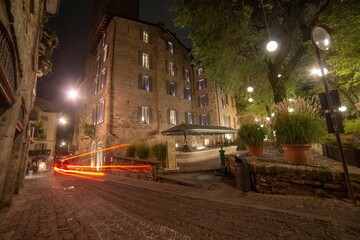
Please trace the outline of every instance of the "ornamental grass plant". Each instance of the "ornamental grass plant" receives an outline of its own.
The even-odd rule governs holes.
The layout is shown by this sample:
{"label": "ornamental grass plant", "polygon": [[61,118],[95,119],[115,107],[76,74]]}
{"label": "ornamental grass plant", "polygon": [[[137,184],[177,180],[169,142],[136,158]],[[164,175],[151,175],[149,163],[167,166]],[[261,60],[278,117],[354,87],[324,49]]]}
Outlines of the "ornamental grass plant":
{"label": "ornamental grass plant", "polygon": [[249,124],[245,124],[239,129],[238,134],[240,141],[248,145],[255,146],[259,146],[263,145],[266,132],[264,128],[260,127],[260,125],[252,123],[247,123]]}

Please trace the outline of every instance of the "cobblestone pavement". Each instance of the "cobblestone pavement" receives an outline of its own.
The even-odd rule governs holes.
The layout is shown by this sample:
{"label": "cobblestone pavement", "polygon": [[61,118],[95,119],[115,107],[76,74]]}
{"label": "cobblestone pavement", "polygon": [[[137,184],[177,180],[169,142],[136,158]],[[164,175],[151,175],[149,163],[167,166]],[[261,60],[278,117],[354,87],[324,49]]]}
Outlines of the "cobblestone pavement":
{"label": "cobblestone pavement", "polygon": [[[99,182],[49,173],[39,173],[25,182],[25,188],[15,197],[11,208],[0,210],[0,239],[188,239],[359,239],[360,233],[360,208],[345,202],[328,199],[324,200],[311,198],[290,196],[272,196],[249,193],[245,194],[219,183],[211,188],[195,188],[172,184],[148,182],[134,179],[111,175],[107,176],[105,182]],[[199,175],[203,180],[207,178],[203,175]]]}

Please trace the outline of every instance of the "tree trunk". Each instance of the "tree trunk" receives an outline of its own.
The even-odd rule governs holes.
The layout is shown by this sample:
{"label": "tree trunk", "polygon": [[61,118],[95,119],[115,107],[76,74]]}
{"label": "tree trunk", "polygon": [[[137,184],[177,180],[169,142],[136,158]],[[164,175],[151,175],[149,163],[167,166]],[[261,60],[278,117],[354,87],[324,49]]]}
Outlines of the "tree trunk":
{"label": "tree trunk", "polygon": [[278,72],[274,65],[270,64],[269,65],[269,79],[273,92],[274,100],[275,104],[280,102],[284,99],[286,98],[286,94],[285,81],[281,78],[278,77]]}

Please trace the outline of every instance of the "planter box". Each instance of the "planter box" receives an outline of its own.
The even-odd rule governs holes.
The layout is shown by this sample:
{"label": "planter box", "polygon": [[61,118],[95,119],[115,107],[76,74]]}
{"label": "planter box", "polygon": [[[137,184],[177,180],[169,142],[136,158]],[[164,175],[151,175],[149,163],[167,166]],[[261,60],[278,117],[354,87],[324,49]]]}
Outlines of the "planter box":
{"label": "planter box", "polygon": [[[360,168],[360,149],[349,149],[343,148],[346,161],[349,165],[354,166]],[[328,157],[338,161],[342,161],[341,160],[340,152],[338,146],[328,145],[326,145],[327,153],[327,155]]]}

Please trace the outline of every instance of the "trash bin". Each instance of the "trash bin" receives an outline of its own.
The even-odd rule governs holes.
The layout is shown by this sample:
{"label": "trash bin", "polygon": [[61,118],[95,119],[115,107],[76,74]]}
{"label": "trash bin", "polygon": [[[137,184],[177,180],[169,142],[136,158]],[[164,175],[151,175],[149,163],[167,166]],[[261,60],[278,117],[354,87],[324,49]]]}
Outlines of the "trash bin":
{"label": "trash bin", "polygon": [[29,176],[32,176],[33,174],[33,170],[29,170],[28,173]]}
{"label": "trash bin", "polygon": [[246,159],[243,159],[238,156],[236,156],[235,159],[235,174],[236,188],[244,192],[248,192],[251,191],[251,187],[250,170],[249,164]]}

